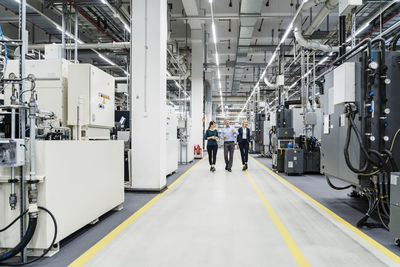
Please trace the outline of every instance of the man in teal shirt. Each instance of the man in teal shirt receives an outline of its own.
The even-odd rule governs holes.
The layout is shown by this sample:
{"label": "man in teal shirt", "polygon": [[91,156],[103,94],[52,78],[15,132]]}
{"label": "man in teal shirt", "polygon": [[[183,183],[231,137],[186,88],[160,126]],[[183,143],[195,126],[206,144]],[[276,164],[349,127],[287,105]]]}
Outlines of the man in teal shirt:
{"label": "man in teal shirt", "polygon": [[225,119],[224,124],[225,122],[225,127],[222,129],[221,134],[221,139],[224,140],[224,157],[226,166],[225,169],[226,170],[230,172],[232,171],[231,169],[233,164],[233,160],[235,145],[235,138],[238,134],[237,130],[234,127],[230,126],[230,121]]}

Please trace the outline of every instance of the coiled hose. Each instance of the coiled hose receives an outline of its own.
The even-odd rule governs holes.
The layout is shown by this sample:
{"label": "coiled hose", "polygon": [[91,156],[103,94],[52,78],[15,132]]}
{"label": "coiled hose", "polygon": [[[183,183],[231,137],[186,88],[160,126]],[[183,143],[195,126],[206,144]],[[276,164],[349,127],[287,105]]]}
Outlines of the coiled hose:
{"label": "coiled hose", "polygon": [[0,263],[16,255],[22,251],[28,244],[31,240],[35,232],[37,224],[37,217],[34,217],[30,215],[29,219],[29,223],[26,231],[24,236],[21,240],[15,247],[8,251],[4,253],[0,254]]}
{"label": "coiled hose", "polygon": [[[5,266],[22,266],[30,264],[39,260],[45,256],[53,247],[56,241],[58,233],[58,227],[57,222],[54,215],[47,209],[39,206],[38,209],[42,210],[49,214],[53,222],[54,226],[54,233],[52,241],[48,248],[43,251],[42,255],[34,259],[24,263],[8,263],[3,262],[5,259],[0,258],[0,265]],[[10,227],[23,216],[29,211],[25,211],[6,227],[0,230],[0,232],[6,230]],[[27,242],[24,247],[19,246],[21,247],[20,251],[15,254],[13,255],[15,255],[23,250],[29,242]],[[10,252],[5,253],[6,254]],[[28,228],[29,230],[29,225]],[[10,258],[9,256],[8,259]]]}
{"label": "coiled hose", "polygon": [[[365,173],[368,168],[368,161],[365,161],[362,167],[358,169],[359,168],[354,167],[350,160],[349,152],[349,148],[351,137],[351,130],[353,127],[353,123],[354,123],[353,119],[352,114],[349,114],[348,116],[350,123],[347,130],[346,141],[345,143],[344,154],[345,161],[350,170],[356,173]],[[363,150],[363,153],[365,148],[362,142],[362,138],[357,129],[358,128],[353,129],[355,130],[356,136],[360,144],[362,152]]]}

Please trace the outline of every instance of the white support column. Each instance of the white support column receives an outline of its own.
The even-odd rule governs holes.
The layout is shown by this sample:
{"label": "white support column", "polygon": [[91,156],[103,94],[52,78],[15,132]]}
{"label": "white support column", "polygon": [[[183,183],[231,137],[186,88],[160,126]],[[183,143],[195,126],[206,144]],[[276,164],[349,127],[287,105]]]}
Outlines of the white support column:
{"label": "white support column", "polygon": [[192,125],[192,144],[195,146],[199,145],[202,146],[203,142],[203,122],[202,120],[204,116],[203,103],[204,94],[203,79],[203,53],[202,30],[191,30],[192,46],[192,80],[191,87],[192,85],[191,103]]}
{"label": "white support column", "polygon": [[150,1],[136,0],[132,0],[132,34],[133,38],[131,52],[132,76],[132,99],[131,103],[132,117],[132,188],[139,190],[162,190],[166,185],[166,55],[167,33],[167,1],[163,0],[154,0]]}

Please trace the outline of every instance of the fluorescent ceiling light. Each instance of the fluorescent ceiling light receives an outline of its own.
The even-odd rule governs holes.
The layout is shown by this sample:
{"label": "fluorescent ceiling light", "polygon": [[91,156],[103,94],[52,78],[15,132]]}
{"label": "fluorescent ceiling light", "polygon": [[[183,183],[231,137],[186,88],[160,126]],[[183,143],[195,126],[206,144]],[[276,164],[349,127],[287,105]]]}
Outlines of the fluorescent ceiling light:
{"label": "fluorescent ceiling light", "polygon": [[99,57],[111,65],[114,65],[112,66],[117,65],[115,63],[106,57],[101,54],[99,54]]}
{"label": "fluorescent ceiling light", "polygon": [[127,32],[128,31],[130,34],[131,32],[130,26],[129,26],[126,24],[124,24],[124,26]]}
{"label": "fluorescent ceiling light", "polygon": [[369,23],[367,23],[364,25],[359,29],[355,32],[355,36],[356,36],[366,29],[369,25]]}
{"label": "fluorescent ceiling light", "polygon": [[292,22],[289,26],[289,27],[286,31],[283,37],[280,42],[281,45],[286,39],[291,31],[293,27],[293,26]]}
{"label": "fluorescent ceiling light", "polygon": [[217,42],[216,31],[214,20],[212,23],[212,31],[214,44],[218,43]]}
{"label": "fluorescent ceiling light", "polygon": [[276,56],[276,52],[275,51],[268,64],[269,65],[271,65],[273,61],[274,61]]}
{"label": "fluorescent ceiling light", "polygon": [[329,57],[326,57],[322,59],[317,65],[320,65],[327,61]]}

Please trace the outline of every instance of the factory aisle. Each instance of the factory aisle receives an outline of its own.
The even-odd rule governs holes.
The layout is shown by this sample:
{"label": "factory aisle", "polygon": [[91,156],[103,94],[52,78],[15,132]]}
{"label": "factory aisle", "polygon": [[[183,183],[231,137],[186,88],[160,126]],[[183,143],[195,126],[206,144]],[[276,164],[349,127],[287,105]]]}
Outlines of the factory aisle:
{"label": "factory aisle", "polygon": [[273,174],[255,160],[250,160],[248,172],[243,172],[238,157],[235,159],[232,174],[223,170],[223,157],[220,149],[215,173],[210,173],[207,159],[201,161],[193,167],[165,193],[159,195],[101,241],[74,262],[71,266],[151,266],[241,266],[393,266],[397,266],[400,261],[398,257],[357,230],[347,226],[315,203]]}

